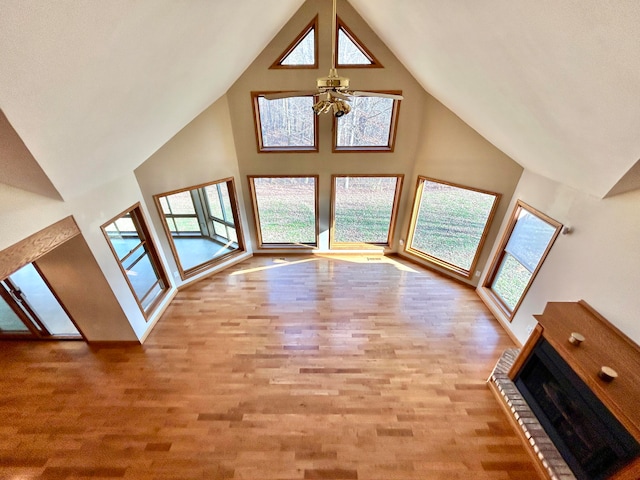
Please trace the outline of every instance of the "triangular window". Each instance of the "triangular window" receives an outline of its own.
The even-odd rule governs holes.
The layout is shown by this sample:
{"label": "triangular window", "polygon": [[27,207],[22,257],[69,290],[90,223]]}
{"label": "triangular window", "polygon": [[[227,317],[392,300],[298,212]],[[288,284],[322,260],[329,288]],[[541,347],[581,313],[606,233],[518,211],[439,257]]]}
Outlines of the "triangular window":
{"label": "triangular window", "polygon": [[378,62],[370,51],[364,46],[344,23],[338,17],[337,40],[337,67],[382,67],[382,65]]}
{"label": "triangular window", "polygon": [[305,28],[278,58],[270,68],[318,68],[317,42],[318,28],[318,17],[316,16]]}

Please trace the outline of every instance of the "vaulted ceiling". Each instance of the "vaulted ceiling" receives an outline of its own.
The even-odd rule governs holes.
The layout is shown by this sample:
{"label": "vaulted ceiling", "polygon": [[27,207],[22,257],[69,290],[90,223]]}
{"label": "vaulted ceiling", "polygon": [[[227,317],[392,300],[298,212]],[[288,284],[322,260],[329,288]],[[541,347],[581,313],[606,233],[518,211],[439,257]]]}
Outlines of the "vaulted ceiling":
{"label": "vaulted ceiling", "polygon": [[[0,108],[27,148],[63,198],[72,197],[134,169],[209,105],[222,96],[301,5],[304,0],[108,0],[46,1],[0,0]],[[527,169],[599,197],[640,187],[640,28],[640,3],[635,0],[543,0],[532,2],[513,0],[443,2],[439,0],[348,0],[425,88],[489,141]]]}

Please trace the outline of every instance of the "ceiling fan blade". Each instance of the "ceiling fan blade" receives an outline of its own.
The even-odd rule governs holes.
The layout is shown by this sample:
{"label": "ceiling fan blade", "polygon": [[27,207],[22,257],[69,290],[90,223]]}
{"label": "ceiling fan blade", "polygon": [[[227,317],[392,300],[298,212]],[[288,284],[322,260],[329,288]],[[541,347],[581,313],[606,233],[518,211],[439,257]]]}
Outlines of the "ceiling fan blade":
{"label": "ceiling fan blade", "polygon": [[307,91],[299,91],[279,92],[269,93],[262,95],[266,100],[271,100],[287,98],[304,96],[317,95],[319,91],[315,90],[311,90]]}
{"label": "ceiling fan blade", "polygon": [[359,97],[373,97],[390,98],[396,100],[403,100],[404,96],[397,94],[392,94],[376,92],[358,91],[348,91],[346,93],[352,96]]}
{"label": "ceiling fan blade", "polygon": [[327,93],[332,97],[347,101],[351,101],[352,100],[349,96],[339,92],[335,91],[328,91]]}

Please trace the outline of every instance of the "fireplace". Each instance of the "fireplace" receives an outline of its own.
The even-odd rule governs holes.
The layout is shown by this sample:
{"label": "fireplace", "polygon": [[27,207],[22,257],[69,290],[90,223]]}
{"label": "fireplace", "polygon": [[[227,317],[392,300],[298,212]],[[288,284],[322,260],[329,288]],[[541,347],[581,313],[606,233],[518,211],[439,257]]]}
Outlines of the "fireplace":
{"label": "fireplace", "polygon": [[546,340],[540,339],[515,378],[514,383],[570,468],[578,479],[597,480],[609,478],[613,473],[619,470],[640,454],[640,445],[611,413]]}
{"label": "fireplace", "polygon": [[578,302],[549,302],[541,315],[534,315],[538,324],[521,350],[506,350],[489,377],[488,384],[518,432],[542,478],[554,480],[584,479],[593,480],[640,480],[640,347],[582,300]]}

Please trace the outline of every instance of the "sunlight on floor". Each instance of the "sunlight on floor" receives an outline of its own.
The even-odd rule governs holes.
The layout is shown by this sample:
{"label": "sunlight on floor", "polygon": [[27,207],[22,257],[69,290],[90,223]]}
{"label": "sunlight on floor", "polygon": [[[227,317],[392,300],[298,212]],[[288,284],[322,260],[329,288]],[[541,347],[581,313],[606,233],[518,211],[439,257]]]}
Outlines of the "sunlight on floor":
{"label": "sunlight on floor", "polygon": [[384,255],[340,254],[314,254],[313,257],[306,257],[299,259],[301,256],[287,255],[279,257],[274,257],[272,265],[241,270],[230,273],[233,276],[242,275],[265,270],[315,261],[321,258],[333,260],[337,260],[354,263],[386,263],[392,265],[397,269],[401,271],[412,272],[418,272],[411,267]]}
{"label": "sunlight on floor", "polygon": [[231,276],[242,275],[252,273],[254,272],[267,270],[296,264],[305,263],[318,260],[315,258],[307,258],[299,260],[291,261],[287,260],[286,257],[278,257],[273,260],[274,264],[269,266],[259,267],[249,269],[241,270],[230,273]]}

